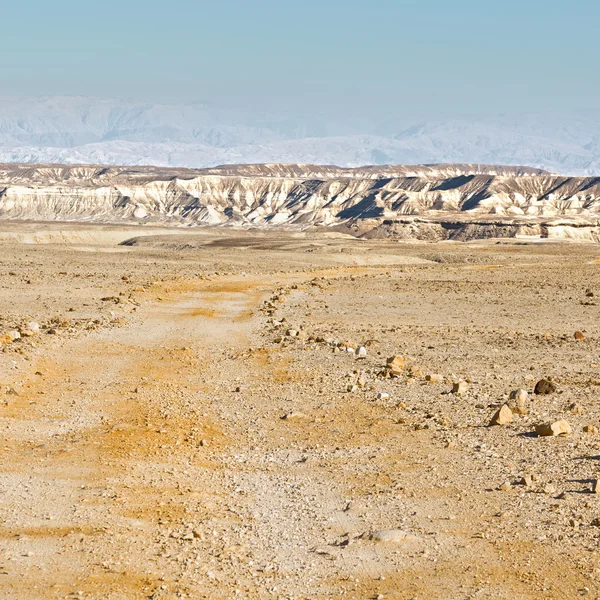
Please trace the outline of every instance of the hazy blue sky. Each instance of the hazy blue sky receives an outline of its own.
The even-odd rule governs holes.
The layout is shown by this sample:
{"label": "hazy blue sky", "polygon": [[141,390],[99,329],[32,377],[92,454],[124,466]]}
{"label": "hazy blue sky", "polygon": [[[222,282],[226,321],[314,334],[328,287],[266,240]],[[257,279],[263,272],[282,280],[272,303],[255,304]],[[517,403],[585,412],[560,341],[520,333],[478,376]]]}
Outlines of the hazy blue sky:
{"label": "hazy blue sky", "polygon": [[151,100],[223,102],[236,106],[292,107],[310,110],[322,108],[366,114],[384,110],[470,111],[552,109],[596,109],[600,92],[600,2],[596,0],[312,0],[292,1],[256,0],[102,0],[30,0],[3,2],[0,44],[1,95],[66,95],[127,96]]}

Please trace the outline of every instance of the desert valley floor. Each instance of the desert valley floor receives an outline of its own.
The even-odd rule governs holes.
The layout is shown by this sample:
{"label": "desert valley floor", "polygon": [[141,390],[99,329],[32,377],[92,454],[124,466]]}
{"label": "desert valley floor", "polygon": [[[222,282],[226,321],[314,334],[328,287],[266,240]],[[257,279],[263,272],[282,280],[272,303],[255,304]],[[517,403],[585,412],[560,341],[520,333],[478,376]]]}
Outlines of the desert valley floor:
{"label": "desert valley floor", "polygon": [[[10,599],[248,598],[253,599],[560,599],[600,597],[600,494],[594,493],[600,458],[600,246],[507,241],[420,243],[358,240],[342,235],[241,232],[211,229],[175,234],[164,229],[120,246],[143,229],[101,226],[5,224],[0,231],[0,432],[0,597]],[[565,419],[572,430],[567,435],[537,436],[536,426]],[[493,415],[506,403],[513,409],[505,424],[490,426]],[[534,393],[535,383],[544,378],[550,394]]]}

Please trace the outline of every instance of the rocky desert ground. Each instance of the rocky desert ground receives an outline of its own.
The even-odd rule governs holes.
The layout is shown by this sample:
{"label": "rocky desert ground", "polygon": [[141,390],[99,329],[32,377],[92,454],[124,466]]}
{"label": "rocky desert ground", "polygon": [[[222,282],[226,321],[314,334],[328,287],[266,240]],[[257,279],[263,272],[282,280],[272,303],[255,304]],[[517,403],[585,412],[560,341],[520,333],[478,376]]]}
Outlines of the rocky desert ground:
{"label": "rocky desert ground", "polygon": [[156,229],[153,236],[138,237],[140,227],[15,223],[0,228],[0,384],[0,597],[10,599],[246,598],[251,599],[543,599],[600,598],[600,499],[596,485],[600,457],[599,344],[600,250],[597,245],[514,240],[428,243],[357,239],[343,234],[241,232],[231,229],[172,232]]}

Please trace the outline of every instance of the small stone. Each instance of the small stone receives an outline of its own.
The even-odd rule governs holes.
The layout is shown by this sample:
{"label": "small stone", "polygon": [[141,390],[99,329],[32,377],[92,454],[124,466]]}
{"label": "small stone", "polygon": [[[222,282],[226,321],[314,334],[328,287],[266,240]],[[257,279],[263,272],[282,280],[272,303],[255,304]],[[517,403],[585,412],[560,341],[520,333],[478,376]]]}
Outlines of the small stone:
{"label": "small stone", "polygon": [[40,327],[38,323],[34,321],[29,321],[25,326],[20,329],[20,332],[23,337],[30,337],[39,334],[40,330]]}
{"label": "small stone", "polygon": [[583,427],[583,432],[586,433],[593,434],[597,434],[598,432],[598,428],[594,425],[587,425]]}
{"label": "small stone", "polygon": [[596,494],[600,493],[600,486],[599,481],[600,480],[596,479],[594,480],[593,480],[591,488],[591,493]]}
{"label": "small stone", "polygon": [[367,350],[366,347],[362,346],[359,346],[356,352],[357,359],[358,358],[366,358],[367,354]]}
{"label": "small stone", "polygon": [[393,376],[398,376],[402,375],[408,366],[409,360],[405,357],[399,355],[392,357],[388,358],[386,367],[389,373]]}
{"label": "small stone", "polygon": [[584,408],[580,404],[576,403],[572,403],[569,407],[570,412],[577,415],[582,415],[586,412]]}
{"label": "small stone", "polygon": [[460,394],[458,395],[465,393],[468,389],[468,385],[465,381],[461,380],[459,381],[454,383],[452,388],[451,393],[456,394]]}
{"label": "small stone", "polygon": [[578,330],[574,333],[574,339],[578,341],[581,341],[585,339],[585,337],[582,331]]}
{"label": "small stone", "polygon": [[498,489],[501,491],[508,491],[512,489],[512,486],[510,482],[506,481],[500,485]]}
{"label": "small stone", "polygon": [[443,376],[436,374],[428,374],[425,376],[425,380],[433,384],[442,383],[443,381]]}
{"label": "small stone", "polygon": [[533,485],[533,478],[531,475],[527,474],[521,478],[520,483],[525,486],[530,487]]}
{"label": "small stone", "polygon": [[519,388],[510,392],[508,406],[515,414],[524,415],[528,413],[528,409],[527,405],[529,397],[527,391],[521,388]]}
{"label": "small stone", "polygon": [[556,390],[556,386],[553,382],[546,379],[540,379],[536,384],[534,390],[535,395],[546,395],[554,393]]}
{"label": "small stone", "polygon": [[379,400],[385,400],[390,398],[389,394],[385,392],[379,392],[376,397]]}
{"label": "small stone", "polygon": [[415,366],[411,366],[409,370],[409,376],[412,378],[418,378],[423,377],[423,372],[421,368]]}
{"label": "small stone", "polygon": [[289,329],[286,331],[286,335],[289,337],[297,337],[298,335],[298,331],[294,329]]}
{"label": "small stone", "polygon": [[554,495],[557,491],[555,486],[553,484],[549,483],[543,487],[543,493],[549,495]]}
{"label": "small stone", "polygon": [[490,422],[490,426],[499,425],[504,425],[508,424],[512,422],[513,414],[512,410],[510,409],[508,405],[504,404],[493,416]]}
{"label": "small stone", "polygon": [[567,421],[563,419],[550,423],[540,424],[536,425],[535,430],[538,436],[558,436],[567,435],[573,432],[570,425]]}
{"label": "small stone", "polygon": [[592,520],[590,524],[595,527],[600,527],[600,518],[597,517]]}
{"label": "small stone", "polygon": [[514,390],[510,393],[509,398],[510,400],[526,402],[529,400],[529,396],[527,391],[523,388],[519,388]]}

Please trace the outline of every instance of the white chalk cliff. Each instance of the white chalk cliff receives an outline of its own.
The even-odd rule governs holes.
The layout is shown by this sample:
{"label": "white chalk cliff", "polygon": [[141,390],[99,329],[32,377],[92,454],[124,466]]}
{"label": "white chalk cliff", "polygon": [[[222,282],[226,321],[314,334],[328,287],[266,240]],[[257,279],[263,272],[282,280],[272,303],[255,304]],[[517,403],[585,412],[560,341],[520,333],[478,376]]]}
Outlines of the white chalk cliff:
{"label": "white chalk cliff", "polygon": [[362,167],[354,169],[317,165],[282,164],[226,166],[199,170],[146,167],[125,167],[0,164],[0,218],[7,220],[72,221],[112,223],[169,224],[183,226],[224,225],[295,228],[344,226],[360,235],[395,237],[419,237],[424,227],[412,235],[406,226],[415,227],[415,223],[436,223],[437,238],[453,237],[442,232],[471,224],[479,227],[471,237],[490,237],[490,231],[515,235],[528,231],[543,236],[543,227],[568,226],[594,232],[600,220],[600,177],[565,177],[530,168],[487,165],[395,165]]}

